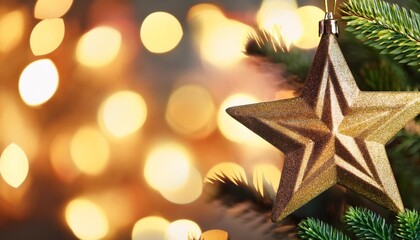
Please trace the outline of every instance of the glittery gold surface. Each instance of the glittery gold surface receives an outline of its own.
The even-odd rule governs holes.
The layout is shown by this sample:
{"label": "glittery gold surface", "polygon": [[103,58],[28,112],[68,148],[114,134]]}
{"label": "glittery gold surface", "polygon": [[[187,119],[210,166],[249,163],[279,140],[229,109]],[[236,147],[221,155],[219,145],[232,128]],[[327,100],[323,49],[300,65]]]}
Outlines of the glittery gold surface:
{"label": "glittery gold surface", "polygon": [[420,92],[364,92],[359,90],[339,48],[334,35],[326,34],[322,37],[304,87],[301,96],[296,98],[229,108],[226,112],[285,153],[286,157],[282,172],[279,189],[274,203],[272,221],[279,221],[336,183],[340,184],[393,211],[398,212],[403,210],[403,204],[383,145],[410,120],[420,113]]}

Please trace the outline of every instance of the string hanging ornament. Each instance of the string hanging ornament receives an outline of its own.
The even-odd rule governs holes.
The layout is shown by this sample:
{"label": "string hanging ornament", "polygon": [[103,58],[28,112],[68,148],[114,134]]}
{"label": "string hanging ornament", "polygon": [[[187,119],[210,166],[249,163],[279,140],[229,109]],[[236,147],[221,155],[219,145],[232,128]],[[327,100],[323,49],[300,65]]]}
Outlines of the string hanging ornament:
{"label": "string hanging ornament", "polygon": [[300,96],[288,99],[227,108],[228,114],[259,135],[284,153],[285,158],[278,190],[273,206],[272,221],[279,221],[295,211],[309,201],[336,184],[341,185],[394,212],[401,212],[404,208],[384,145],[409,121],[420,113],[420,92],[366,92],[359,89],[339,47],[337,40],[338,34],[338,22],[333,18],[337,2],[333,1],[333,12],[328,11],[328,4],[327,0],[325,18],[319,22],[321,39]]}

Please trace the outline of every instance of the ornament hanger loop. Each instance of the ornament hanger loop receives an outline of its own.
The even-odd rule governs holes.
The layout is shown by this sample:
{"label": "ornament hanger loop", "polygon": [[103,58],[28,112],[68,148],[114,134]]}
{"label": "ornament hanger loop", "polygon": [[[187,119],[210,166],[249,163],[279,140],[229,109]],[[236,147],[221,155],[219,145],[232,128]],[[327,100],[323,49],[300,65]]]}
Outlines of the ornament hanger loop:
{"label": "ornament hanger loop", "polygon": [[[337,0],[333,0],[333,7],[332,12],[334,16],[336,13],[336,8]],[[328,4],[329,0],[325,0],[325,12],[328,12],[326,13],[330,12],[329,9]]]}

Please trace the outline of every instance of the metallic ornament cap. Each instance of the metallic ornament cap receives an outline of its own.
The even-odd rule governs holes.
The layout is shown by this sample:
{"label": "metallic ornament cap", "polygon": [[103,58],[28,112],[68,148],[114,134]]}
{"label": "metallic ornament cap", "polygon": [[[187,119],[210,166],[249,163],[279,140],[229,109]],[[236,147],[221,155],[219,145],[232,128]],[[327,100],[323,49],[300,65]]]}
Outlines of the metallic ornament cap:
{"label": "metallic ornament cap", "polygon": [[332,12],[328,12],[325,14],[325,18],[319,22],[319,36],[321,36],[325,34],[334,34],[337,38],[339,34],[338,21],[334,19],[333,14]]}

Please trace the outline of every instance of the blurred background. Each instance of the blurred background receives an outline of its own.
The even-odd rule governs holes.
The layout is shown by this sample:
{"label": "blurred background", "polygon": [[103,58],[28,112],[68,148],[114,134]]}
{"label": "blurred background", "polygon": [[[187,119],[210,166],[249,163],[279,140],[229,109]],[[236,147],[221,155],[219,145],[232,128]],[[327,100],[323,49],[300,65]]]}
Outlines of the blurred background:
{"label": "blurred background", "polygon": [[276,26],[287,45],[313,54],[318,43],[318,21],[324,17],[324,1],[266,0],[171,1],[121,0],[2,0],[0,4],[0,206],[0,239],[186,239],[188,233],[197,239],[205,230],[220,229],[227,231],[232,239],[271,239],[227,213],[226,209],[207,200],[202,188],[207,176],[212,176],[222,169],[232,172],[232,176],[252,175],[256,189],[263,182],[271,181],[273,189],[277,189],[283,157],[281,153],[232,119],[225,112],[226,107],[295,96],[293,87],[280,87],[275,82],[282,76],[262,66],[259,61],[245,56],[244,51],[246,42],[255,29],[264,28],[269,30]]}

